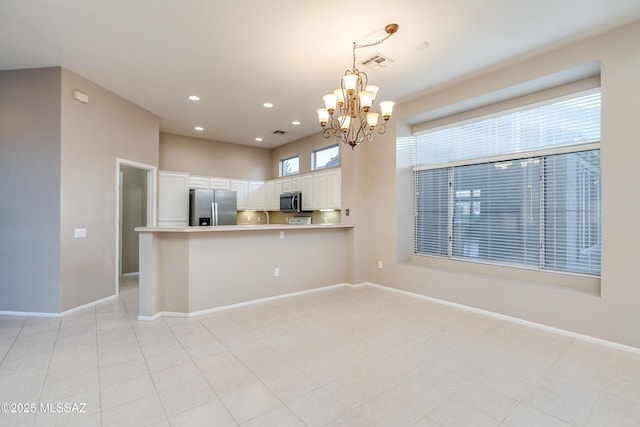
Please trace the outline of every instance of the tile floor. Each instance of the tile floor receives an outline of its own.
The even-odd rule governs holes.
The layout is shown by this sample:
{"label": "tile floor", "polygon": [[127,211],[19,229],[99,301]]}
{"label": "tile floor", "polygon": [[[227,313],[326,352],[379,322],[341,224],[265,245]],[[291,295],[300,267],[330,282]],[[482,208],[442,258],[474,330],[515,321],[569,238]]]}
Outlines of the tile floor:
{"label": "tile floor", "polygon": [[137,322],[137,289],[135,280],[123,281],[120,299],[57,319],[0,316],[0,403],[13,403],[0,412],[0,426],[281,426],[640,426],[640,355],[620,351],[371,287],[333,289],[193,318],[162,318],[152,322]]}

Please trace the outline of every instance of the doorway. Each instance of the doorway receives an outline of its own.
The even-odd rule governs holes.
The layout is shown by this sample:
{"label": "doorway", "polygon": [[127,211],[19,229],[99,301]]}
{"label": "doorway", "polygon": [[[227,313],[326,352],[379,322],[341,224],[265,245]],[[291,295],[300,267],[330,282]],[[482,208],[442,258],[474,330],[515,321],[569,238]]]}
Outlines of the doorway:
{"label": "doorway", "polygon": [[136,227],[155,225],[155,201],[156,167],[123,159],[117,159],[116,236],[117,236],[116,249],[115,294],[119,295],[125,289],[137,298],[138,293],[139,251],[138,245],[139,239]]}

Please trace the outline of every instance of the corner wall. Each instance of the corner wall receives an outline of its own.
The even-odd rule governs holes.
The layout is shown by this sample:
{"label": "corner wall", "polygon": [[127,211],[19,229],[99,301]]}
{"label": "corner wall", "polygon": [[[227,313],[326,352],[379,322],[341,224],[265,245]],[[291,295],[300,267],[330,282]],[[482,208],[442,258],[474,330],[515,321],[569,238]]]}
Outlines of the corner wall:
{"label": "corner wall", "polygon": [[[640,348],[640,336],[636,327],[640,322],[640,285],[640,246],[636,241],[640,233],[640,199],[634,186],[640,149],[635,124],[640,106],[640,22],[618,29],[505,67],[399,105],[395,116],[397,133],[378,138],[370,148],[369,168],[375,172],[356,192],[369,194],[369,214],[365,221],[373,231],[368,242],[367,275],[368,281],[595,337]],[[511,275],[472,272],[426,266],[411,262],[411,246],[398,243],[397,236],[411,239],[412,219],[412,189],[405,153],[397,150],[404,137],[411,137],[410,124],[420,114],[493,93],[546,76],[591,63],[600,60],[602,93],[602,136],[601,151],[602,173],[602,271],[600,296],[524,280],[517,272]],[[383,261],[384,269],[377,269],[377,260]]]}
{"label": "corner wall", "polygon": [[44,68],[28,70],[0,71],[0,311],[58,313],[60,274],[60,133],[60,68]]}
{"label": "corner wall", "polygon": [[[61,91],[61,119],[60,242],[60,302],[58,311],[64,311],[114,295],[115,290],[117,267],[115,256],[117,239],[116,186],[118,173],[116,159],[120,158],[154,166],[158,165],[159,139],[159,121],[156,116],[95,84],[63,68]],[[89,104],[84,104],[71,98],[72,89],[80,90],[89,96]],[[74,228],[87,228],[87,238],[74,239]]]}

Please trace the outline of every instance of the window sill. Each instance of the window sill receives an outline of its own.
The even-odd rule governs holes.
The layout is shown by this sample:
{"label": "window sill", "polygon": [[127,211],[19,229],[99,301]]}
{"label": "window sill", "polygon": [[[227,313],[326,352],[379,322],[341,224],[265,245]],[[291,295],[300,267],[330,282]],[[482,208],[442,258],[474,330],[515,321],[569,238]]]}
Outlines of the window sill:
{"label": "window sill", "polygon": [[498,265],[479,262],[450,259],[431,256],[413,254],[410,264],[471,274],[478,274],[498,278],[519,281],[577,291],[597,297],[601,297],[601,278],[577,274],[532,270],[515,267]]}

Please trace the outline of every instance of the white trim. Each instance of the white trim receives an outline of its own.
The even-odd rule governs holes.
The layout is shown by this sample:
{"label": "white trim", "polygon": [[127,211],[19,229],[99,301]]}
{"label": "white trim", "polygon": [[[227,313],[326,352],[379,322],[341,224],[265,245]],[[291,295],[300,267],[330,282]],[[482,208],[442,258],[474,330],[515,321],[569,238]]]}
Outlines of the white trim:
{"label": "white trim", "polygon": [[28,317],[39,317],[54,318],[61,316],[57,313],[32,312],[5,311],[0,311],[0,316],[5,316]]}
{"label": "white trim", "polygon": [[115,278],[114,282],[115,292],[115,296],[119,295],[120,269],[121,269],[120,256],[120,233],[120,181],[121,179],[120,174],[121,166],[128,166],[144,170],[147,178],[146,182],[147,186],[146,190],[147,194],[146,200],[147,202],[147,226],[155,226],[157,221],[156,204],[157,173],[158,169],[157,166],[146,164],[117,157],[115,175],[116,179],[115,188],[115,236],[116,240],[115,245]]}
{"label": "white trim", "polygon": [[640,348],[634,347],[590,336],[581,334],[558,328],[497,313],[461,304],[426,296],[409,291],[394,288],[369,282],[364,282],[354,286],[369,286],[383,290],[444,305],[499,319],[545,331],[558,334],[611,348],[636,354],[640,354]]}
{"label": "white trim", "polygon": [[128,273],[122,273],[121,276],[124,277],[135,277],[139,276],[139,272],[130,272]]}
{"label": "white trim", "polygon": [[31,317],[39,317],[56,318],[63,317],[67,315],[93,307],[99,304],[113,300],[117,298],[117,295],[113,295],[106,297],[65,311],[58,313],[28,312],[6,311],[0,311],[0,316],[8,316]]}
{"label": "white trim", "polygon": [[139,314],[138,319],[140,321],[152,321],[156,320],[164,315],[164,312],[159,312],[161,313],[158,313],[153,316],[140,316]]}
{"label": "white trim", "polygon": [[138,316],[138,320],[150,321],[155,320],[162,316],[171,317],[184,317],[188,318],[210,314],[217,312],[229,310],[281,299],[298,296],[305,295],[352,285],[345,283],[330,285],[322,287],[275,296],[258,299],[224,306],[221,306],[199,311],[186,313],[182,312],[169,312],[165,311],[157,313],[152,316]]}
{"label": "white trim", "polygon": [[60,315],[61,317],[70,314],[87,309],[102,303],[110,301],[115,299],[119,296],[114,294],[114,295],[109,296],[77,307],[61,312]]}
{"label": "white trim", "polygon": [[555,155],[581,152],[601,149],[601,145],[600,141],[590,142],[529,150],[525,151],[516,151],[498,155],[453,161],[444,163],[417,165],[413,167],[413,172],[454,167],[458,167],[486,163],[492,163],[497,162]]}

